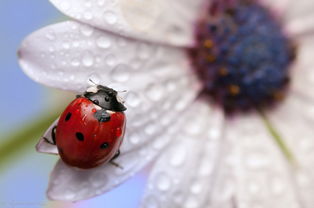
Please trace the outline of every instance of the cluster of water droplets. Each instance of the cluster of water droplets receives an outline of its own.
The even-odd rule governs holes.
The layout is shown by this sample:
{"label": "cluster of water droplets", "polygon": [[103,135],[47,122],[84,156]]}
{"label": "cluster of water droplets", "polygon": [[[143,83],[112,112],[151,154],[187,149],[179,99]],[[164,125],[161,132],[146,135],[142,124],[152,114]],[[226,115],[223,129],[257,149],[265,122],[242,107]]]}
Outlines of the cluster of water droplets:
{"label": "cluster of water droplets", "polygon": [[[143,207],[147,208],[175,207],[179,206],[192,208],[195,207],[201,207],[206,204],[206,200],[211,189],[212,179],[216,165],[217,157],[219,153],[220,135],[222,125],[222,116],[221,112],[214,112],[208,109],[205,103],[198,103],[191,107],[189,113],[187,113],[181,125],[183,128],[178,132],[173,140],[173,145],[167,148],[165,153],[161,156],[152,172],[147,189],[147,193],[144,198]],[[202,114],[208,114],[215,118],[215,123],[211,118],[202,116]]]}
{"label": "cluster of water droplets", "polygon": [[[195,18],[198,14],[200,7],[204,4],[201,0],[190,2],[191,1],[170,2],[166,0],[150,1],[135,0],[131,2],[127,0],[70,0],[65,2],[61,0],[52,0],[51,2],[59,9],[67,15],[75,19],[105,30],[109,30],[126,36],[145,40],[152,40],[156,42],[169,43],[182,46],[183,45],[192,44],[193,30],[193,25]],[[187,12],[186,8],[190,8]]]}

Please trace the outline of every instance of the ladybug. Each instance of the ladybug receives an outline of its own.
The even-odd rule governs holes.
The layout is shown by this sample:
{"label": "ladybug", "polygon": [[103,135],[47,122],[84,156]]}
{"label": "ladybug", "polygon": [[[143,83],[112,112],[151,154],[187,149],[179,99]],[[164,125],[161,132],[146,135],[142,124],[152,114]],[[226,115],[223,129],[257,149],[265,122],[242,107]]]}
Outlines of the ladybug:
{"label": "ladybug", "polygon": [[119,166],[112,161],[119,156],[119,149],[124,137],[126,121],[126,117],[124,113],[126,109],[121,98],[117,96],[117,91],[101,85],[94,85],[86,90],[83,95],[78,95],[77,98],[70,103],[61,115],[57,124],[52,131],[52,143],[56,145],[61,158],[67,165],[85,169],[93,168],[105,163],[110,162],[117,166]]}

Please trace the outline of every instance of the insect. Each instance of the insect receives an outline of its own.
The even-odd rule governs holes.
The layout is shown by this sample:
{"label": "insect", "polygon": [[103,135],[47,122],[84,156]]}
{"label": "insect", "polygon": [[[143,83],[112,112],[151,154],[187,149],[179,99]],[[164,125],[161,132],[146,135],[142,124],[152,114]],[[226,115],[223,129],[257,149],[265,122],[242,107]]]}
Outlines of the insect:
{"label": "insect", "polygon": [[[61,115],[57,124],[51,131],[52,144],[56,145],[61,159],[68,165],[84,169],[92,168],[108,162],[109,162],[117,166],[120,166],[112,161],[119,156],[119,148],[123,140],[126,122],[126,117],[124,113],[126,109],[121,98],[118,95],[117,91],[101,85],[94,85],[86,90],[82,95],[78,95],[76,99],[69,104]],[[48,139],[43,138],[48,141]]]}

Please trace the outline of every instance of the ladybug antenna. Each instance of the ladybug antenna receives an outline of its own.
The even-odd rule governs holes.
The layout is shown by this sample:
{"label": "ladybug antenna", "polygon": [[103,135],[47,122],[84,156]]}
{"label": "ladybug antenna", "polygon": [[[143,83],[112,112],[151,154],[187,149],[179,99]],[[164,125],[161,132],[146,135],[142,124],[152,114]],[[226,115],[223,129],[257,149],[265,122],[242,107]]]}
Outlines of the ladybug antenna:
{"label": "ladybug antenna", "polygon": [[94,82],[91,78],[89,78],[89,82],[92,83],[92,84],[97,86],[98,84]]}
{"label": "ladybug antenna", "polygon": [[127,91],[128,90],[124,90],[118,91],[120,90],[116,91],[119,93],[126,93]]}

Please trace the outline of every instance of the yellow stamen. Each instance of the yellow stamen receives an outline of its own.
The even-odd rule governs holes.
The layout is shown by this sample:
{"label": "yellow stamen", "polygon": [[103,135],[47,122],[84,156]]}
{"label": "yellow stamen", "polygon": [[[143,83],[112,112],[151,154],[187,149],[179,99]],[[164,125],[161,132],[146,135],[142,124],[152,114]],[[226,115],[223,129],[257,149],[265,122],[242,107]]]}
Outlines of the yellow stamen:
{"label": "yellow stamen", "polygon": [[279,91],[273,93],[273,98],[279,101],[283,100],[284,98],[285,97],[283,92]]}
{"label": "yellow stamen", "polygon": [[230,94],[234,96],[239,94],[240,92],[240,87],[236,85],[231,85],[230,84],[229,89]]}
{"label": "yellow stamen", "polygon": [[216,56],[215,56],[211,54],[207,55],[206,59],[207,57],[207,61],[212,63],[212,62],[216,61]]}
{"label": "yellow stamen", "polygon": [[224,76],[228,75],[228,70],[225,68],[223,67],[219,69],[219,74],[220,76]]}
{"label": "yellow stamen", "polygon": [[208,39],[204,41],[204,47],[208,48],[212,48],[213,46],[213,42],[210,40]]}

